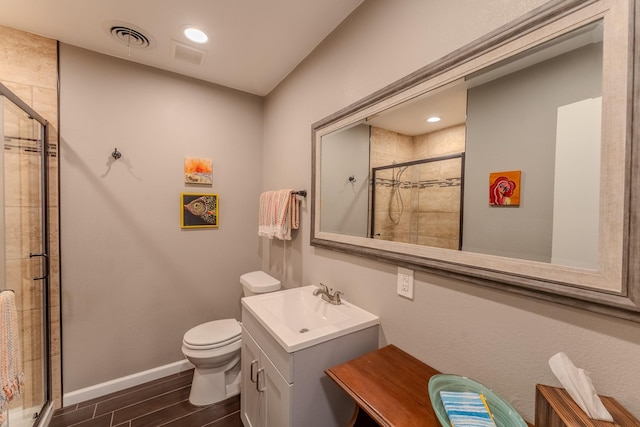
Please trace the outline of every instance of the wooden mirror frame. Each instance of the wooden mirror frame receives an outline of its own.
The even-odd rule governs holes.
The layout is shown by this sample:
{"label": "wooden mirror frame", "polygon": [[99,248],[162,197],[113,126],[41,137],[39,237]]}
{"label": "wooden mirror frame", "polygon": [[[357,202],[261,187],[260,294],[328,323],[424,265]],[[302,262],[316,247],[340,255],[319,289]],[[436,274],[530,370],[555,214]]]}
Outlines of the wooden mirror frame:
{"label": "wooden mirror frame", "polygon": [[[458,50],[312,125],[311,245],[449,277],[626,319],[640,322],[640,157],[638,149],[640,94],[640,73],[632,71],[640,69],[640,7],[635,0],[552,0],[513,22]],[[607,35],[612,33],[617,41],[626,41],[628,48],[623,50],[618,46],[616,54],[627,66],[623,70],[605,67],[603,78],[603,130],[611,122],[625,122],[612,132],[603,131],[604,136],[615,141],[611,144],[603,144],[603,153],[609,157],[609,150],[613,148],[616,166],[603,166],[603,187],[610,178],[607,174],[616,167],[620,172],[614,182],[623,186],[625,190],[617,193],[613,215],[603,206],[612,200],[601,194],[600,205],[600,241],[609,240],[608,232],[613,231],[612,242],[599,244],[600,267],[599,271],[583,270],[550,264],[472,253],[460,254],[456,251],[325,232],[320,231],[320,181],[321,137],[325,135],[423,93],[470,74],[531,47],[600,18],[604,18],[605,34],[605,59],[608,51],[613,52],[612,42],[607,43]],[[614,86],[618,88],[616,107],[606,112],[605,103],[614,104],[606,94]],[[612,282],[613,287],[598,284]]]}

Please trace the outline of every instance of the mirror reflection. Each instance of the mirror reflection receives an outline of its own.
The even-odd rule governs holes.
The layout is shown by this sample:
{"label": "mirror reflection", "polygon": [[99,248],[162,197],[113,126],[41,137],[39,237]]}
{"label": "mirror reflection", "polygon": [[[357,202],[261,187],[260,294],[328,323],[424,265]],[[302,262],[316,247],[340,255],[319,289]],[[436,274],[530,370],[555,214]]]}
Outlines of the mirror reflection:
{"label": "mirror reflection", "polygon": [[[598,253],[602,72],[603,66],[602,21],[583,27],[451,83],[321,137],[320,178],[320,231],[593,269],[598,268]],[[507,183],[499,203],[490,198],[491,185],[500,177]]]}

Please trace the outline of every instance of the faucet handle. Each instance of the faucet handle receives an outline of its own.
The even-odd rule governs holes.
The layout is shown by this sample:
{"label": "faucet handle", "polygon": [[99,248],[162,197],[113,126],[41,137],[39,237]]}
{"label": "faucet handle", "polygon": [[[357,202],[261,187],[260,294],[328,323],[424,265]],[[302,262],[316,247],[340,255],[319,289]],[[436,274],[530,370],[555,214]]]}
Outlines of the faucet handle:
{"label": "faucet handle", "polygon": [[327,295],[329,294],[329,291],[326,285],[320,283],[318,287],[313,291],[313,295],[316,296],[320,294]]}
{"label": "faucet handle", "polygon": [[341,304],[341,295],[343,295],[343,292],[339,291],[335,291],[332,295],[331,298],[334,303],[334,304],[338,305]]}

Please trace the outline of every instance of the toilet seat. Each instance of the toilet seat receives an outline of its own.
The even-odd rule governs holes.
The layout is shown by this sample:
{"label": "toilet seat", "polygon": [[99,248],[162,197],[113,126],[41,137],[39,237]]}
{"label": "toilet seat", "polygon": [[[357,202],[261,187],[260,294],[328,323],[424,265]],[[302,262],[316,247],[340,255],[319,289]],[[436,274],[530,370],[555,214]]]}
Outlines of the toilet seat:
{"label": "toilet seat", "polygon": [[183,340],[184,347],[194,350],[209,350],[227,346],[241,340],[241,328],[239,322],[235,319],[223,319],[221,320],[211,321],[194,327],[185,333]]}

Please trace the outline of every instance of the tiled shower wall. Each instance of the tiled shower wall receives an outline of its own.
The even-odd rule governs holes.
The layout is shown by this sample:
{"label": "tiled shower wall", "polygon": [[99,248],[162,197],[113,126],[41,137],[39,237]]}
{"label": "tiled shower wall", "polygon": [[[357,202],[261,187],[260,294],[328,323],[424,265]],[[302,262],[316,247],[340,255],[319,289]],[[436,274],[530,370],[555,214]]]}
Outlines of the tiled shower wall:
{"label": "tiled shower wall", "polygon": [[[58,121],[57,68],[57,41],[6,27],[0,26],[0,81],[50,123],[49,145],[53,154],[49,158],[49,185],[50,281],[52,398],[58,408],[61,403],[60,302],[58,223],[58,165],[57,148],[58,144],[57,125]],[[38,211],[36,199],[39,195],[37,191],[27,191],[39,187],[32,180],[39,180],[32,170],[38,154],[26,150],[13,149],[5,151],[5,175],[7,179],[5,194],[5,212],[7,224],[6,243],[7,264],[7,286],[15,290],[20,322],[26,387],[21,399],[12,404],[27,408],[39,403],[43,392],[41,382],[44,353],[37,348],[42,326],[39,321],[42,315],[41,308],[37,303],[41,297],[41,286],[29,278],[38,275],[38,262],[28,257],[34,243],[25,238],[26,232],[37,235]],[[32,133],[31,124],[24,131]]]}
{"label": "tiled shower wall", "polygon": [[[454,249],[458,249],[460,218],[460,186],[433,188],[429,188],[429,198],[418,198],[415,193],[422,191],[418,188],[399,188],[397,194],[392,193],[390,187],[376,186],[376,196],[375,229],[382,239]],[[441,130],[416,136],[410,136],[372,126],[370,135],[371,168],[424,159],[428,159],[452,154],[463,153],[465,149],[465,125],[461,124]],[[442,162],[420,166],[420,176],[414,177],[402,176],[402,181],[406,180],[416,182],[446,176],[455,176],[456,171],[450,172],[441,169],[459,167],[459,160]],[[397,178],[398,169],[380,171],[379,177],[390,180]]]}

